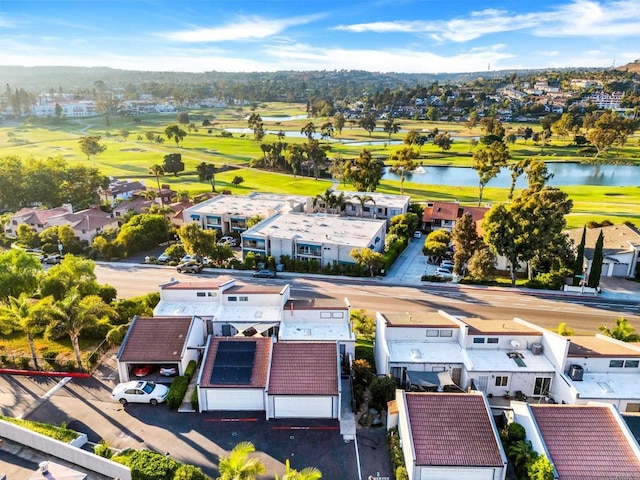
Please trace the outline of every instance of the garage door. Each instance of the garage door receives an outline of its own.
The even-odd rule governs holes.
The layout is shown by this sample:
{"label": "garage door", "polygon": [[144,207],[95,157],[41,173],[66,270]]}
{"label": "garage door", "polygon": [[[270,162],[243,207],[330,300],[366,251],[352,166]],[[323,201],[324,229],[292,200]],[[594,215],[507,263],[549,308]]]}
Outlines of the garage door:
{"label": "garage door", "polygon": [[421,480],[456,480],[465,479],[482,480],[493,480],[498,478],[502,478],[499,472],[494,472],[494,469],[482,468],[473,469],[467,468],[446,468],[448,469],[433,467],[421,467],[421,474],[418,478]]}
{"label": "garage door", "polygon": [[615,277],[626,277],[629,269],[629,264],[627,263],[616,263],[618,264],[614,264],[613,269],[612,276]]}
{"label": "garage door", "polygon": [[259,411],[264,410],[264,393],[262,389],[206,389],[206,406],[202,406],[208,410],[218,410],[239,411],[243,410],[254,411]]}
{"label": "garage door", "polygon": [[338,416],[333,407],[334,403],[334,397],[326,396],[319,397],[305,396],[273,396],[274,405],[274,418],[337,418]]}

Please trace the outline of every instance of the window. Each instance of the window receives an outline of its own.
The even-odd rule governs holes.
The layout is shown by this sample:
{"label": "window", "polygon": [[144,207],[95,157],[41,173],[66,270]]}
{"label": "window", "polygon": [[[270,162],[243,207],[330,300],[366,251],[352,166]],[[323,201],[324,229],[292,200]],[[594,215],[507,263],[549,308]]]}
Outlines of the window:
{"label": "window", "polygon": [[441,330],[439,331],[440,337],[452,337],[452,330]]}
{"label": "window", "polygon": [[622,368],[624,365],[624,361],[622,360],[611,360],[610,363],[609,367],[612,368]]}
{"label": "window", "polygon": [[344,312],[332,312],[331,317],[334,318],[344,318]]}
{"label": "window", "polygon": [[198,292],[196,293],[197,297],[204,297],[206,296],[205,292]]}
{"label": "window", "polygon": [[238,297],[238,299],[240,302],[247,302],[248,300],[248,296],[242,296]]}
{"label": "window", "polygon": [[331,318],[331,312],[320,312],[320,318]]}
{"label": "window", "polygon": [[483,337],[477,337],[473,338],[473,343],[476,344],[484,344],[485,342],[485,338]]}
{"label": "window", "polygon": [[491,337],[487,338],[487,343],[490,344],[498,344],[499,342],[499,341],[498,337]]}
{"label": "window", "polygon": [[207,296],[210,297],[216,297],[216,294],[213,292],[207,292]]}
{"label": "window", "polygon": [[495,381],[495,386],[502,387],[506,387],[508,384],[508,376],[496,376]]}
{"label": "window", "polygon": [[439,335],[439,330],[429,329],[426,332],[426,336],[429,337],[438,337]]}
{"label": "window", "polygon": [[228,301],[231,302],[235,302],[239,299],[235,296],[230,296],[229,298],[228,296]]}
{"label": "window", "polygon": [[639,361],[637,360],[626,360],[624,364],[624,367],[627,368],[638,368],[639,364]]}

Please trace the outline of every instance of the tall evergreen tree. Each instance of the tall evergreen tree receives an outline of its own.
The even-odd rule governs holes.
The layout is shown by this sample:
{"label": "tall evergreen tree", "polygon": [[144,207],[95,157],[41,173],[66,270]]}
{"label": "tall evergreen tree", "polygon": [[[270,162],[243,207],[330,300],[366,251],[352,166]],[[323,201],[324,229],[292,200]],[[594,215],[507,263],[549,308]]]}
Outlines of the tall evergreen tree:
{"label": "tall evergreen tree", "polygon": [[454,247],[454,273],[459,274],[463,273],[464,266],[470,259],[481,242],[477,232],[475,223],[470,213],[465,213],[456,223],[452,231],[452,240]]}
{"label": "tall evergreen tree", "polygon": [[593,256],[591,268],[588,280],[588,286],[592,288],[596,288],[599,286],[603,263],[603,246],[604,238],[603,234],[601,230],[596,243]]}
{"label": "tall evergreen tree", "polygon": [[583,229],[583,231],[580,244],[578,245],[576,253],[576,258],[574,264],[573,270],[575,275],[581,275],[583,271],[584,257],[584,252],[586,240],[586,225]]}

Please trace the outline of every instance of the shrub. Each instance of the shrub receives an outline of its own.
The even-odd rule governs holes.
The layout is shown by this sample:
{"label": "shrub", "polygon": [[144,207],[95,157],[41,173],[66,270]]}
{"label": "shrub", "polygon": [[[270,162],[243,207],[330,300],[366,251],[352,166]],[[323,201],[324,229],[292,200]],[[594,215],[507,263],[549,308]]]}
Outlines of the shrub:
{"label": "shrub", "polygon": [[421,281],[426,281],[430,282],[439,283],[447,282],[449,280],[446,278],[441,276],[435,275],[424,275],[421,277]]}
{"label": "shrub", "polygon": [[369,362],[363,359],[356,359],[353,363],[354,381],[356,384],[367,385],[372,381],[375,376],[374,372]]}
{"label": "shrub", "polygon": [[403,466],[398,466],[395,472],[395,476],[396,480],[409,480],[408,474],[406,468]]}
{"label": "shrub", "polygon": [[526,432],[525,428],[521,425],[514,422],[507,425],[500,433],[501,438],[506,450],[509,446],[519,441],[523,441],[526,436]]}
{"label": "shrub", "polygon": [[188,363],[186,370],[185,368],[184,376],[186,376],[187,377],[189,382],[190,382],[194,375],[197,367],[196,361],[193,360]]}
{"label": "shrub", "polygon": [[17,360],[17,365],[19,369],[21,369],[25,370],[29,368],[30,364],[30,358],[28,357],[19,357]]}
{"label": "shrub", "polygon": [[171,480],[179,466],[179,463],[159,453],[147,450],[136,451],[132,450],[126,450],[112,457],[112,460],[121,464],[128,466],[131,470],[132,480]]}
{"label": "shrub", "polygon": [[109,459],[113,457],[113,452],[112,450],[106,441],[102,440],[97,444],[94,447],[94,454],[101,457]]}
{"label": "shrub", "polygon": [[190,465],[182,465],[177,468],[173,480],[209,480],[209,478],[204,474],[200,468]]}
{"label": "shrub", "polygon": [[36,422],[8,417],[0,416],[0,419],[18,425],[22,427],[39,433],[51,438],[67,443],[78,438],[78,433],[72,430],[67,429],[64,425],[60,427],[43,423]]}
{"label": "shrub", "polygon": [[177,376],[173,381],[169,390],[167,397],[167,404],[170,409],[174,410],[178,409],[181,404],[183,400],[188,387],[189,381],[188,377],[184,376]]}
{"label": "shrub", "polygon": [[58,365],[57,358],[60,352],[53,350],[45,350],[42,354],[42,358],[53,370],[57,370],[59,367],[59,363]]}
{"label": "shrub", "polygon": [[392,377],[385,376],[381,377],[378,377],[372,380],[370,386],[371,400],[374,406],[381,410],[386,408],[387,402],[395,398],[395,391],[397,387],[396,381]]}
{"label": "shrub", "polygon": [[192,392],[190,400],[192,409],[196,411],[199,411],[198,389],[197,387],[196,387]]}
{"label": "shrub", "polygon": [[388,431],[387,436],[387,444],[389,451],[391,462],[393,466],[394,470],[396,470],[400,467],[405,467],[405,464],[403,455],[399,436],[397,427],[394,427]]}
{"label": "shrub", "polygon": [[106,339],[110,346],[114,346],[121,345],[127,330],[128,326],[126,325],[120,325],[112,328],[107,334]]}

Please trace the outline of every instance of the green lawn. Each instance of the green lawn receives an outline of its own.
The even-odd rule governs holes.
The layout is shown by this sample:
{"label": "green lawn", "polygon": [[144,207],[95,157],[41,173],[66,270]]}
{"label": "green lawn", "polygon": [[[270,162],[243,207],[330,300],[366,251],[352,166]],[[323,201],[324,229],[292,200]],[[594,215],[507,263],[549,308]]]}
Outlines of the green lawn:
{"label": "green lawn", "polygon": [[[147,141],[144,136],[149,130],[161,135],[167,125],[176,122],[176,114],[151,114],[141,116],[138,124],[132,117],[110,117],[110,125],[106,127],[105,118],[69,119],[58,125],[49,125],[44,120],[31,124],[0,127],[0,157],[14,155],[39,158],[61,156],[69,161],[96,166],[105,175],[156,183],[148,173],[149,166],[161,163],[166,154],[180,152],[185,164],[185,171],[177,177],[164,177],[161,182],[170,184],[174,189],[195,194],[210,191],[210,184],[199,182],[194,168],[202,162],[234,167],[216,175],[217,190],[227,189],[238,195],[258,191],[315,195],[329,188],[332,182],[272,173],[247,168],[251,159],[262,157],[260,143],[255,141],[252,134],[235,134],[230,138],[220,137],[224,128],[247,128],[246,116],[252,112],[247,107],[239,111],[230,108],[219,110],[209,109],[190,112],[190,120],[199,129],[188,134],[179,147],[171,139],[162,144]],[[346,158],[357,156],[364,147],[342,142],[362,142],[375,141],[380,143],[366,147],[377,157],[386,160],[392,152],[405,146],[387,144],[390,140],[401,141],[409,129],[446,131],[456,138],[450,150],[445,153],[430,143],[421,148],[419,162],[425,165],[470,166],[473,150],[468,140],[481,134],[479,127],[468,129],[464,124],[441,122],[422,122],[411,120],[399,120],[402,131],[389,137],[385,132],[376,130],[370,135],[352,122],[347,121],[342,133],[329,144],[329,156],[339,154]],[[629,221],[640,224],[640,187],[563,187],[574,201],[574,210],[567,220],[570,227],[578,227],[591,220],[601,221],[606,218],[616,222]],[[518,140],[510,149],[513,161],[534,156],[546,161],[580,161],[585,159],[576,155],[576,147],[568,145],[569,139],[554,137],[550,145],[542,149],[531,141]],[[412,201],[447,200],[472,204],[477,201],[477,187],[456,187],[418,184],[407,181],[404,185],[404,193],[411,196]],[[613,149],[607,160],[640,163],[640,150],[638,136],[631,137],[624,147]],[[297,132],[312,120],[318,131],[325,118],[303,119],[289,121],[264,121],[264,130]],[[89,160],[80,151],[77,140],[83,135],[101,135],[107,151]],[[258,106],[260,116],[296,116],[304,113],[304,105],[279,103]],[[507,189],[486,188],[483,204],[507,201]],[[396,181],[383,181],[376,191],[386,193],[400,194],[400,184]],[[231,181],[237,174],[245,180],[239,187],[232,186]],[[286,137],[286,143],[302,143],[305,139]],[[131,132],[126,142],[119,134],[122,128]],[[522,125],[506,124],[506,132],[515,131]],[[263,141],[269,143],[277,141],[276,135],[267,135]],[[209,128],[200,126],[205,118],[213,123]],[[533,130],[540,130],[540,126],[534,125]]]}

